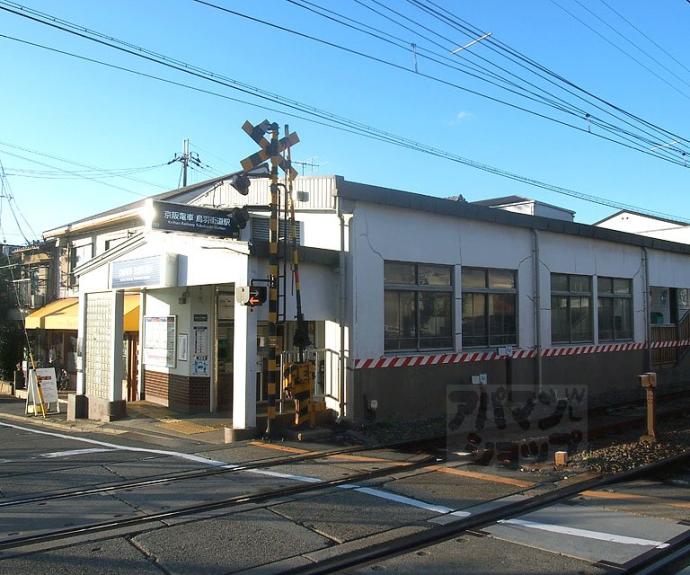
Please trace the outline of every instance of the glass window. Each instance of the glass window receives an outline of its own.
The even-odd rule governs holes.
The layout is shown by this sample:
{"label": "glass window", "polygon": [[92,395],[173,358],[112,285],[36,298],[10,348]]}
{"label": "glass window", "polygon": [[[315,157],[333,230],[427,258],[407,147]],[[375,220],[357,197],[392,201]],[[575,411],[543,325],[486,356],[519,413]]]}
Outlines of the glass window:
{"label": "glass window", "polygon": [[414,264],[398,262],[384,262],[384,280],[386,284],[399,284],[412,285],[416,284],[415,266]]}
{"label": "glass window", "polygon": [[462,322],[462,335],[463,347],[485,347],[517,344],[517,313],[516,274],[514,270],[468,268],[462,268],[463,281],[462,300],[463,317]]}
{"label": "glass window", "polygon": [[511,270],[488,270],[489,280],[489,289],[515,289],[515,272]]}
{"label": "glass window", "polygon": [[486,269],[468,268],[462,268],[462,289],[473,288],[486,288]]}
{"label": "glass window", "polygon": [[385,351],[400,350],[405,351],[449,348],[453,347],[452,280],[452,268],[438,265],[392,262],[384,262],[384,347]]}
{"label": "glass window", "polygon": [[599,277],[598,282],[598,311],[599,341],[612,341],[629,340],[633,338],[632,315],[632,279]]}
{"label": "glass window", "polygon": [[591,342],[593,338],[593,318],[591,288],[592,284],[590,276],[560,274],[551,274],[551,285],[552,289],[551,308],[552,343],[572,343]]}
{"label": "glass window", "polygon": [[446,266],[424,265],[420,264],[418,267],[419,279],[419,285],[428,285],[451,286],[451,269]]}

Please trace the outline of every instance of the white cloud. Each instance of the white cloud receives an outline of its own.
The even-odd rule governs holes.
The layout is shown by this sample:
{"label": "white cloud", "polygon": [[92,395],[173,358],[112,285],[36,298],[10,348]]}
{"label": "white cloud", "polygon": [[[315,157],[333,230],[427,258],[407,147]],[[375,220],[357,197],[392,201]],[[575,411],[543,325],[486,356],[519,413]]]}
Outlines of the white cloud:
{"label": "white cloud", "polygon": [[473,118],[473,113],[466,111],[459,111],[455,116],[449,123],[450,126],[454,126],[459,124],[472,118]]}

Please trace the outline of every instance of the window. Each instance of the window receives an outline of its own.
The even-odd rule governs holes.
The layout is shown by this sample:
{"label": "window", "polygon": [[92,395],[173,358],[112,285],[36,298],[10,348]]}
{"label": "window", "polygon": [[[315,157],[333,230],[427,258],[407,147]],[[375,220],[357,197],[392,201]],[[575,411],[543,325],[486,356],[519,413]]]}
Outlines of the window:
{"label": "window", "polygon": [[516,272],[512,270],[476,268],[462,268],[462,335],[463,347],[484,347],[517,344],[516,284]]}
{"label": "window", "polygon": [[452,332],[452,267],[436,265],[396,262],[384,262],[384,347],[386,351],[401,350],[441,349],[453,347]]}
{"label": "window", "polygon": [[633,337],[632,314],[632,281],[627,279],[599,277],[597,281],[598,291],[598,317],[599,341],[610,341],[629,340]]}
{"label": "window", "polygon": [[74,269],[85,263],[90,260],[93,256],[93,248],[91,243],[89,243],[84,245],[76,247],[72,247],[71,252],[71,268]]}
{"label": "window", "polygon": [[592,285],[590,276],[558,274],[551,274],[551,306],[552,342],[564,343],[591,342],[593,338]]}

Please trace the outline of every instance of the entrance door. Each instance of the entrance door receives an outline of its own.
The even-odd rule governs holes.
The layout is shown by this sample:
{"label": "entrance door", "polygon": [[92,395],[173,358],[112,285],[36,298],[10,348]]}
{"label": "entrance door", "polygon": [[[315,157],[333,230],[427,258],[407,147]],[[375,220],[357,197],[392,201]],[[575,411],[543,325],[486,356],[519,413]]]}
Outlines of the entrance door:
{"label": "entrance door", "polygon": [[123,353],[125,356],[125,372],[127,388],[126,397],[127,401],[137,401],[138,389],[138,363],[139,341],[139,334],[136,332],[129,332],[125,334],[123,349]]}
{"label": "entrance door", "polygon": [[218,409],[221,411],[228,411],[232,409],[233,392],[233,369],[234,347],[234,322],[230,320],[219,320],[216,333],[217,343],[217,369]]}

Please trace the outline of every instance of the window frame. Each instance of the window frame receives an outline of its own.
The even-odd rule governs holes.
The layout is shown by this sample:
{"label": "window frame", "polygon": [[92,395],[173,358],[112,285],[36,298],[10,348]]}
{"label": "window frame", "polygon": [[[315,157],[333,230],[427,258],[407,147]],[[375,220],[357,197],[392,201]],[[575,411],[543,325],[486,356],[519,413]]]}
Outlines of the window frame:
{"label": "window frame", "polygon": [[[550,276],[551,288],[551,340],[552,344],[573,344],[594,343],[595,320],[598,320],[598,316],[595,317],[593,283],[595,276],[557,272],[552,272]],[[573,338],[573,318],[571,301],[575,298],[582,298],[585,297],[589,299],[590,321],[590,337],[587,339],[577,339]],[[567,317],[568,339],[554,339],[554,310],[553,301],[554,297],[563,298],[567,298]],[[576,290],[571,287],[571,278],[587,278],[589,281],[589,291],[584,291]],[[553,289],[553,280],[554,276],[565,276],[567,279],[567,291]]]}
{"label": "window frame", "polygon": [[[633,283],[632,278],[624,278],[608,276],[597,276],[597,321],[599,337],[599,341],[608,342],[634,341],[634,318],[633,295]],[[630,334],[625,337],[621,337],[616,333],[615,316],[615,304],[616,300],[626,301],[629,310],[630,324]],[[612,338],[601,338],[601,328],[599,300],[604,300],[611,301],[611,319]],[[615,281],[625,281],[628,285],[628,293],[617,293],[615,287]],[[611,284],[611,292],[600,291],[599,280],[610,280]]]}
{"label": "window frame", "polygon": [[[494,268],[471,266],[463,266],[460,271],[464,279],[466,271],[478,271],[483,272],[484,278],[484,287],[464,287],[461,280],[461,290],[462,304],[461,308],[464,312],[465,294],[481,294],[485,296],[484,301],[484,313],[483,313],[486,338],[486,344],[470,345],[465,345],[465,329],[462,330],[462,349],[474,349],[491,348],[514,345],[518,345],[519,333],[519,299],[518,270],[506,268]],[[490,305],[490,295],[514,295],[514,322],[515,326],[514,339],[510,344],[506,342],[498,343],[492,342]],[[510,272],[513,277],[513,288],[497,288],[491,287],[490,280],[490,272]],[[462,320],[464,326],[464,313],[463,314]]]}
{"label": "window frame", "polygon": [[[454,328],[455,322],[454,299],[454,269],[452,265],[423,262],[413,262],[394,260],[384,260],[384,353],[401,353],[437,350],[454,350]],[[385,319],[386,293],[397,293],[413,293],[414,309],[415,347],[388,347],[387,342],[391,338],[386,337],[385,330],[386,323]],[[422,346],[421,323],[421,298],[423,294],[447,294],[449,298],[450,324],[450,334],[446,336],[438,336],[438,338],[447,337],[450,344],[446,346],[426,347]],[[409,266],[413,266],[415,283],[387,283],[385,269],[387,264],[401,264]],[[420,267],[428,267],[444,268],[448,271],[449,281],[448,285],[436,285],[420,284]],[[398,341],[412,338],[398,337]]]}

